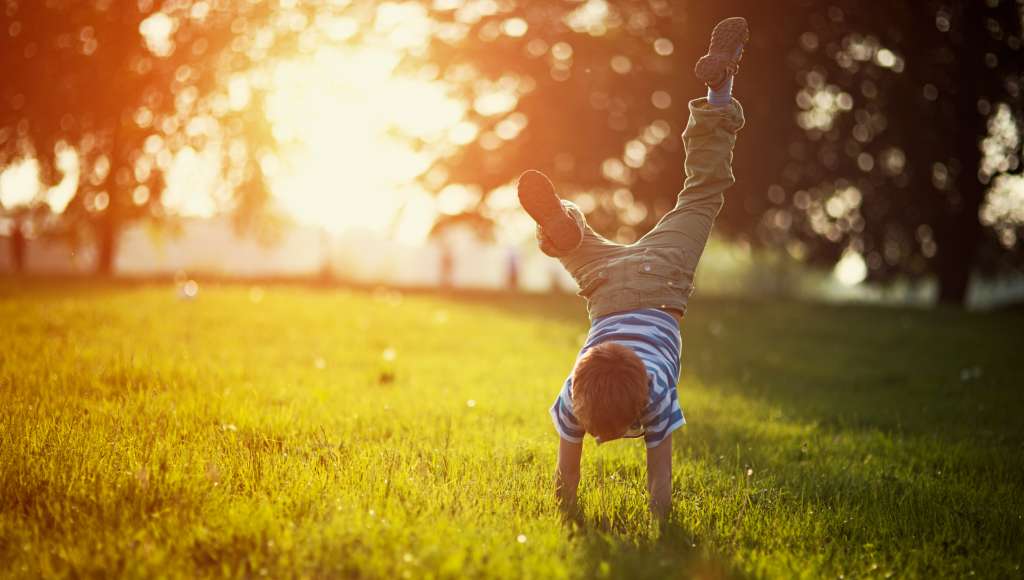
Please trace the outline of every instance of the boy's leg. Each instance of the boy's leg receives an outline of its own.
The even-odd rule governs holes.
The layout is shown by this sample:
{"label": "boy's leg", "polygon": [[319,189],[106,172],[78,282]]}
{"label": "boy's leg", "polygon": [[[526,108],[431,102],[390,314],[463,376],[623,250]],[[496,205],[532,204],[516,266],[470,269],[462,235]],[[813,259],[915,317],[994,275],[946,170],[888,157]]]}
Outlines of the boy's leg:
{"label": "boy's leg", "polygon": [[534,170],[527,170],[517,180],[517,192],[521,205],[535,221],[543,232],[552,249],[559,254],[569,253],[580,245],[584,229],[566,210],[565,206],[556,193],[552,182],[541,172]]}
{"label": "boy's leg", "polygon": [[[708,239],[714,221],[724,202],[724,192],[735,183],[732,167],[733,149],[738,131],[744,126],[743,108],[731,95],[732,77],[735,72],[747,36],[746,23],[743,19],[733,18],[721,22],[713,32],[710,52],[698,62],[696,74],[709,85],[709,97],[689,102],[690,117],[683,135],[686,180],[674,209],[667,213],[651,231],[637,242],[638,247],[644,249],[659,248],[673,250],[669,253],[688,276],[693,274]],[[731,60],[724,58],[723,54],[733,55]]]}
{"label": "boy's leg", "polygon": [[585,266],[610,257],[623,247],[597,234],[587,223],[582,211],[572,202],[559,199],[550,180],[540,172],[528,171],[521,176],[518,186],[520,200],[524,208],[538,222],[536,235],[541,249],[547,255],[557,258],[575,278]]}
{"label": "boy's leg", "polygon": [[679,193],[675,207],[663,217],[651,231],[636,243],[639,248],[680,248],[692,264],[689,270],[696,266],[710,233],[714,221],[724,202],[724,192],[736,182],[731,167],[737,131],[744,125],[743,110],[737,101],[721,107],[710,105],[705,97],[690,102],[690,117],[682,138],[686,154],[684,162],[686,178],[683,190]]}
{"label": "boy's leg", "polygon": [[557,258],[570,273],[574,275],[586,265],[611,257],[625,247],[603,237],[592,229],[587,222],[583,213],[574,203],[566,200],[561,201],[567,212],[577,223],[582,233],[580,244],[569,252],[559,251],[546,234],[542,227],[538,225],[536,234],[540,248],[547,255]]}

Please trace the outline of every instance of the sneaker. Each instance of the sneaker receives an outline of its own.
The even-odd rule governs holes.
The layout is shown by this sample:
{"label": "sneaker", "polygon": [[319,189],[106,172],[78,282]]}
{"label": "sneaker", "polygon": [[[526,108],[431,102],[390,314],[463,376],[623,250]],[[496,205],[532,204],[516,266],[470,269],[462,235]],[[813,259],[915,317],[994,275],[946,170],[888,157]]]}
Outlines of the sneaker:
{"label": "sneaker", "polygon": [[710,46],[708,52],[698,60],[695,66],[695,76],[713,89],[718,88],[731,76],[738,72],[744,46],[749,38],[749,31],[746,19],[738,16],[721,20],[712,31]]}
{"label": "sneaker", "polygon": [[542,173],[535,170],[528,170],[521,175],[517,183],[518,195],[521,205],[540,227],[545,237],[560,251],[569,251],[581,244],[582,234],[579,224],[567,213],[555,191],[552,182]]}

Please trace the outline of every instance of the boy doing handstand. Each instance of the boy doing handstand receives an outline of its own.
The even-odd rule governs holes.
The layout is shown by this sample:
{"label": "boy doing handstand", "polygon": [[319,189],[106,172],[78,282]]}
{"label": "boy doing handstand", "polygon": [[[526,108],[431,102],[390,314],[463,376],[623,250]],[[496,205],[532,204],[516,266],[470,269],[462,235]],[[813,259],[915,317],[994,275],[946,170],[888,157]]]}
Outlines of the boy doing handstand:
{"label": "boy doing handstand", "polygon": [[630,246],[613,243],[593,231],[576,205],[559,198],[550,180],[538,171],[526,171],[518,181],[518,196],[523,207],[536,222],[541,251],[560,260],[579,285],[581,294],[587,301],[591,329],[572,370],[550,411],[560,438],[555,490],[563,508],[571,511],[576,505],[583,437],[588,432],[600,443],[626,437],[644,437],[647,449],[648,487],[651,511],[659,518],[667,516],[671,501],[671,433],[686,423],[677,398],[681,347],[680,326],[693,285],[693,276],[715,219],[724,202],[724,192],[735,183],[731,165],[736,133],[745,124],[741,105],[731,97],[732,83],[749,32],[744,18],[729,18],[715,25],[708,53],[695,64],[695,75],[709,86],[708,96],[689,103],[690,117],[683,135],[686,180],[675,207],[645,236]]}

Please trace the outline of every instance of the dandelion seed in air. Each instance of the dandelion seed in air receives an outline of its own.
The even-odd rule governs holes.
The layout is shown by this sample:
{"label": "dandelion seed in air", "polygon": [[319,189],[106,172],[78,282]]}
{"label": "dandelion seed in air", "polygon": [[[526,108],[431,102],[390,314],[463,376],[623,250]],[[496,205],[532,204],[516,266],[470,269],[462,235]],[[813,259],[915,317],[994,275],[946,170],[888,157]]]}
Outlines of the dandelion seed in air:
{"label": "dandelion seed in air", "polygon": [[392,347],[387,347],[382,353],[382,359],[388,362],[391,362],[395,360],[397,356],[396,350]]}
{"label": "dandelion seed in air", "polygon": [[524,534],[519,534],[517,537],[517,542],[521,544],[525,544],[527,541],[527,536]]}
{"label": "dandelion seed in air", "polygon": [[476,407],[477,402],[473,399],[469,399],[466,403],[467,407],[472,408]]}
{"label": "dandelion seed in air", "polygon": [[413,555],[409,553],[405,553],[403,556],[403,561],[407,563],[411,563],[413,560]]}
{"label": "dandelion seed in air", "polygon": [[316,369],[322,370],[326,368],[326,362],[324,358],[320,357],[316,357],[314,360],[314,365]]}

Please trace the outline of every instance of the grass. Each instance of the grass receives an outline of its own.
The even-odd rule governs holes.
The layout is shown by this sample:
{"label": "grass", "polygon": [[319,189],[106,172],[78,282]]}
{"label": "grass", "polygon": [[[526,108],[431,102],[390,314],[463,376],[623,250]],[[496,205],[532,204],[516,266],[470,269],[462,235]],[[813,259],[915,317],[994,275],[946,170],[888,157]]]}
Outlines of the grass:
{"label": "grass", "polygon": [[1020,312],[980,314],[697,299],[684,326],[684,370],[679,392],[689,425],[675,435],[673,517],[660,530],[647,516],[642,447],[634,441],[584,448],[583,519],[567,523],[559,517],[551,492],[556,440],[547,412],[587,329],[583,306],[572,297],[446,296],[313,289],[295,286],[204,285],[195,301],[181,301],[168,286],[0,281],[0,563],[0,576],[443,577],[965,577],[1021,577],[1024,560],[1024,391],[1020,350],[1024,317]]}

